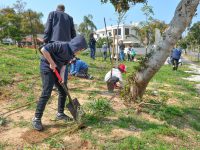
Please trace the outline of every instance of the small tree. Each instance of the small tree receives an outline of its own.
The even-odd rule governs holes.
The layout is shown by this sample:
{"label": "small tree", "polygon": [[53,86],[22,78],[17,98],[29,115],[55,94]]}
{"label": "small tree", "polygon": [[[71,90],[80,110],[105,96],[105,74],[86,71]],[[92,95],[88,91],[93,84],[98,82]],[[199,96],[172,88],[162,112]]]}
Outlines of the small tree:
{"label": "small tree", "polygon": [[146,18],[146,20],[143,24],[143,29],[144,33],[143,33],[145,36],[146,52],[147,55],[147,48],[150,43],[152,35],[153,35],[153,32],[151,26],[149,24],[152,22],[153,18],[152,16],[154,15],[153,7],[149,5],[146,3],[145,3],[141,9],[144,14]]}
{"label": "small tree", "polygon": [[89,14],[88,16],[84,16],[83,18],[83,22],[79,25],[78,31],[82,34],[83,34],[87,37],[86,38],[88,42],[89,40],[90,33],[94,32],[97,28],[96,27],[92,20],[93,18],[93,16]]}
{"label": "small tree", "polygon": [[[107,39],[105,38],[99,38],[96,43],[96,47],[98,48],[102,48],[103,43],[106,42],[107,44]],[[109,39],[109,45],[111,45],[113,41],[111,40],[113,39]]]}

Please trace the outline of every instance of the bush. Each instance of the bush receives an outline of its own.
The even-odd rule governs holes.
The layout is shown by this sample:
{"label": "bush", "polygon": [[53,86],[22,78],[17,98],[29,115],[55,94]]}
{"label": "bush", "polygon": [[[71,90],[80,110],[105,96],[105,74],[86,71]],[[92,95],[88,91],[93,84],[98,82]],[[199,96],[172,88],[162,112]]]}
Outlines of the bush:
{"label": "bush", "polygon": [[90,103],[87,104],[86,107],[89,113],[90,113],[96,116],[97,117],[104,117],[111,113],[113,110],[110,103],[107,99],[103,98],[98,98],[100,99],[94,99],[94,101]]}

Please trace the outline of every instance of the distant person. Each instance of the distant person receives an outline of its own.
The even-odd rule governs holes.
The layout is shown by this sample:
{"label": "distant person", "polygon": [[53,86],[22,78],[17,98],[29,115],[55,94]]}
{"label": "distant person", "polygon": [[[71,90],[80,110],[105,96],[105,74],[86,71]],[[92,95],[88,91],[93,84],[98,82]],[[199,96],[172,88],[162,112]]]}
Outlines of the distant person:
{"label": "distant person", "polygon": [[103,54],[104,61],[105,61],[107,57],[107,53],[108,47],[105,41],[102,46]]}
{"label": "distant person", "polygon": [[173,70],[177,70],[178,69],[179,61],[179,60],[181,56],[182,52],[181,48],[175,48],[172,50],[171,57],[173,68]]}
{"label": "distant person", "polygon": [[123,86],[122,72],[123,73],[127,72],[126,71],[126,66],[123,64],[119,64],[117,68],[112,68],[105,76],[104,80],[107,84],[107,87],[109,92],[113,92],[115,90],[113,89],[119,86],[121,89]]}
{"label": "distant person", "polygon": [[94,33],[92,33],[91,32],[89,41],[90,53],[90,57],[93,59],[95,59],[96,47],[96,41],[94,37]]}
{"label": "distant person", "polygon": [[88,68],[89,68],[87,64],[83,61],[75,57],[70,61],[71,66],[70,64],[70,75],[71,75],[82,78],[91,79],[92,79],[92,75],[91,77],[88,73]]}
{"label": "distant person", "polygon": [[42,48],[40,52],[44,55],[41,58],[40,65],[40,69],[42,81],[42,92],[36,107],[35,115],[32,121],[32,124],[35,130],[41,131],[43,128],[41,120],[45,109],[45,107],[48,101],[51,96],[51,94],[54,84],[55,84],[58,89],[58,107],[56,117],[57,120],[64,120],[68,121],[72,119],[64,113],[65,104],[66,100],[66,96],[67,96],[63,88],[58,81],[54,73],[54,70],[57,69],[61,76],[64,82],[66,82],[65,73],[65,69],[66,65],[72,58],[76,52],[87,48],[87,44],[85,38],[82,36],[77,36],[74,38],[69,42],[57,42],[49,43]]}
{"label": "distant person", "polygon": [[53,11],[49,13],[49,14],[45,28],[44,35],[44,42],[47,43],[57,41],[61,41],[65,42],[69,41],[76,36],[76,32],[74,26],[73,19],[71,16],[64,12],[65,10],[65,6],[61,4],[62,5],[58,5],[56,11]]}
{"label": "distant person", "polygon": [[127,48],[127,53],[128,61],[131,61],[131,55],[132,45],[129,45],[128,50]]}
{"label": "distant person", "polygon": [[120,59],[121,61],[125,61],[125,53],[124,52],[125,46],[122,40],[119,42],[119,53]]}
{"label": "distant person", "polygon": [[134,61],[136,54],[136,52],[132,46],[131,50],[131,54],[130,52],[131,56],[131,61]]}

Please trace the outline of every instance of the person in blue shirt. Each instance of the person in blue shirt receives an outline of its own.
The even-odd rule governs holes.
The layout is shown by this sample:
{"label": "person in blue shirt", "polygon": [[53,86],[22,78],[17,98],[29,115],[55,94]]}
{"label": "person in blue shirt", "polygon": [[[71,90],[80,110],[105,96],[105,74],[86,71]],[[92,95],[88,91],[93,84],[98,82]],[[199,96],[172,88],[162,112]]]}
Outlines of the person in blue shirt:
{"label": "person in blue shirt", "polygon": [[178,68],[179,60],[181,56],[182,50],[179,48],[175,48],[172,50],[171,57],[173,66],[173,70],[177,70]]}
{"label": "person in blue shirt", "polygon": [[70,75],[71,75],[82,78],[90,79],[93,77],[89,75],[88,72],[88,65],[83,61],[78,58],[74,57],[71,61],[70,64],[71,62],[70,69]]}
{"label": "person in blue shirt", "polygon": [[66,66],[73,57],[75,53],[79,51],[87,48],[87,44],[85,38],[82,36],[77,36],[74,38],[69,42],[56,42],[50,43],[44,46],[41,50],[42,55],[40,63],[40,69],[42,81],[42,92],[36,107],[35,115],[32,121],[32,124],[35,130],[41,131],[43,128],[41,121],[45,107],[51,95],[52,90],[54,85],[57,87],[59,96],[58,99],[58,108],[57,112],[56,119],[61,120],[72,120],[65,114],[64,113],[64,109],[66,100],[66,96],[67,96],[64,90],[58,81],[58,80],[54,73],[55,69],[57,69],[61,76],[64,82],[66,82],[65,75]]}

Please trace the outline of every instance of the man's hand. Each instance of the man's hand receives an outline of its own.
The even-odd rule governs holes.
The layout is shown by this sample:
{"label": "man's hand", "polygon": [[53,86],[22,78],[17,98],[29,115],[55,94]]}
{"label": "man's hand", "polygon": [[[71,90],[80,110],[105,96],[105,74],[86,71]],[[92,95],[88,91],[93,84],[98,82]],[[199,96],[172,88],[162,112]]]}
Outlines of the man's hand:
{"label": "man's hand", "polygon": [[56,64],[50,64],[50,68],[54,71],[56,68],[57,67]]}

